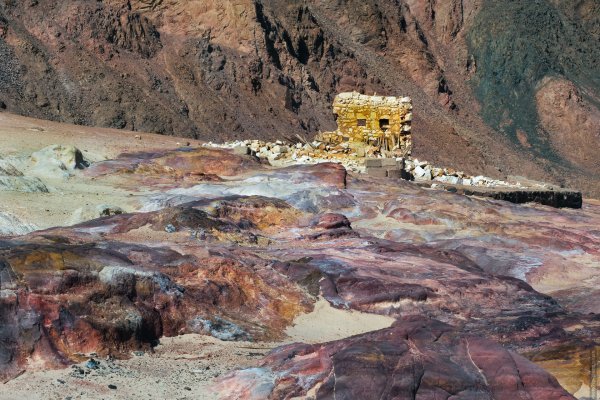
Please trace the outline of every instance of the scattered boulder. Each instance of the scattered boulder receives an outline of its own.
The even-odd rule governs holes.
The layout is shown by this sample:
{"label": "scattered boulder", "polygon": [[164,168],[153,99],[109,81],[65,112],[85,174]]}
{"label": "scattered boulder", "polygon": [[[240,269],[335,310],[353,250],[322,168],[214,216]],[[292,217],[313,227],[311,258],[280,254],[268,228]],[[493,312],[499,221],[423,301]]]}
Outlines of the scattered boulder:
{"label": "scattered boulder", "polygon": [[423,166],[417,165],[414,169],[414,170],[413,174],[416,180],[421,180],[428,181],[432,180],[432,175],[431,170],[427,170],[422,167]]}
{"label": "scattered boulder", "polygon": [[73,212],[72,216],[68,222],[70,226],[76,224],[83,222],[92,220],[97,218],[123,214],[124,210],[118,206],[103,204],[95,206],[86,206],[79,208]]}
{"label": "scattered boulder", "polygon": [[34,153],[29,157],[32,165],[30,172],[37,176],[49,178],[68,178],[74,170],[88,168],[89,162],[85,160],[81,151],[73,146],[51,145],[40,150]]}
{"label": "scattered boulder", "polygon": [[433,178],[437,181],[438,181],[455,185],[460,184],[462,184],[463,180],[461,178],[454,176],[443,175]]}
{"label": "scattered boulder", "polygon": [[87,361],[85,365],[87,369],[98,369],[100,365],[100,363],[96,360],[93,358],[89,358],[91,359]]}
{"label": "scattered boulder", "polygon": [[250,335],[239,326],[232,322],[219,317],[215,317],[211,320],[205,319],[201,317],[196,317],[189,322],[189,327],[192,332],[207,334],[224,341],[230,341],[251,340]]}
{"label": "scattered boulder", "polygon": [[108,205],[98,205],[97,207],[96,205],[96,210],[101,217],[123,214],[124,211],[120,207]]}
{"label": "scattered boulder", "polygon": [[169,233],[173,233],[177,231],[177,229],[174,225],[170,224],[167,224],[165,227],[165,232]]}
{"label": "scattered boulder", "polygon": [[473,185],[478,185],[482,186],[486,185],[486,184],[488,180],[486,177],[482,176],[476,176],[471,179]]}
{"label": "scattered boulder", "polygon": [[324,229],[351,228],[351,224],[347,217],[343,214],[331,213],[326,213],[316,218],[313,222],[313,226]]}
{"label": "scattered boulder", "polygon": [[49,189],[40,179],[36,177],[16,176],[0,176],[0,191],[8,191],[30,193],[49,193]]}

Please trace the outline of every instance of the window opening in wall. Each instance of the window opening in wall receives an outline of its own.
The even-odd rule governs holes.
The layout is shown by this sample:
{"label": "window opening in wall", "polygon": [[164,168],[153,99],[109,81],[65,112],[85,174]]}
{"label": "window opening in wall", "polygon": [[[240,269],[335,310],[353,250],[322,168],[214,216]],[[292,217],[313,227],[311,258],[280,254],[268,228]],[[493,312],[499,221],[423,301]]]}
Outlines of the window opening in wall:
{"label": "window opening in wall", "polygon": [[390,128],[389,119],[380,119],[379,122],[379,126],[381,130],[386,131]]}

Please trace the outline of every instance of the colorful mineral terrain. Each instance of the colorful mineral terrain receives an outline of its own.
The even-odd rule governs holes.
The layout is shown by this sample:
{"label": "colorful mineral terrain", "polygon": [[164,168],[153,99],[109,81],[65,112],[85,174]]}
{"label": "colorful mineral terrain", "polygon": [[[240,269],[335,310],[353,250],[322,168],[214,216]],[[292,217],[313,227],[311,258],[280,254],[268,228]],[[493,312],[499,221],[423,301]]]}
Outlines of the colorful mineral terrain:
{"label": "colorful mineral terrain", "polygon": [[406,181],[385,179],[352,172],[335,163],[273,167],[258,158],[160,136],[63,125],[1,114],[0,136],[3,140],[0,188],[0,328],[0,398],[37,398],[404,399],[587,399],[595,390],[600,327],[600,201],[584,199],[582,209],[558,209],[536,204],[519,204],[425,188]]}

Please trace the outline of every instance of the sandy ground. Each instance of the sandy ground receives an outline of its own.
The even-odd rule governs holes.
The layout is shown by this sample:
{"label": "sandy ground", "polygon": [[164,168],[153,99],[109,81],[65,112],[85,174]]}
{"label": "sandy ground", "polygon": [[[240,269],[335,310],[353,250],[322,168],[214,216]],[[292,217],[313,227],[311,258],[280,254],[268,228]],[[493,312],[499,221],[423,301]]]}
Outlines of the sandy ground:
{"label": "sandy ground", "polygon": [[[23,157],[51,145],[69,145],[80,149],[85,158],[93,162],[114,158],[125,152],[151,151],[162,149],[174,149],[189,143],[194,146],[199,146],[202,142],[160,135],[109,129],[85,127],[63,124],[23,117],[0,112],[0,158]],[[113,179],[100,179],[92,181],[77,171],[68,179],[42,179],[49,188],[51,193],[27,193],[0,191],[0,212],[9,213],[25,223],[33,225],[39,229],[70,224],[73,213],[81,207],[94,207],[100,205],[118,206],[127,212],[137,210],[140,205],[136,198],[145,194],[142,189],[139,193],[116,188],[117,182]]]}
{"label": "sandy ground", "polygon": [[289,339],[279,343],[255,342],[225,342],[212,337],[193,334],[161,339],[161,344],[155,348],[153,353],[137,353],[127,360],[99,360],[98,368],[92,370],[86,366],[86,362],[61,370],[28,372],[0,386],[0,399],[5,400],[128,399],[217,399],[219,395],[210,388],[214,380],[233,370],[258,366],[262,357],[275,347],[294,342],[315,343],[334,340],[388,327],[394,322],[393,318],[352,311],[334,309],[326,300],[320,298],[311,313],[298,316],[287,332]]}
{"label": "sandy ground", "polygon": [[[276,344],[241,342],[223,342],[208,336],[192,335],[184,335],[179,337],[163,338],[153,353],[139,353],[128,360],[109,361],[100,359],[98,369],[87,368],[85,362],[67,369],[41,372],[28,372],[0,387],[0,398],[8,400],[37,399],[197,399],[214,399],[218,396],[210,390],[209,386],[213,379],[235,368],[250,367],[258,363],[259,359]],[[114,389],[108,386],[114,384]]]}
{"label": "sandy ground", "polygon": [[294,324],[287,329],[286,333],[293,342],[314,343],[321,343],[336,340],[366,332],[387,328],[396,320],[394,318],[373,314],[363,313],[362,312],[337,309],[333,307],[324,299],[320,298],[315,304],[313,312],[299,316],[294,320]]}
{"label": "sandy ground", "polygon": [[0,210],[5,211],[13,215],[23,222],[41,229],[57,226],[66,226],[71,224],[72,218],[77,209],[84,207],[93,207],[101,205],[118,206],[126,212],[136,211],[140,206],[137,198],[140,194],[132,193],[109,186],[100,185],[92,186],[88,184],[77,182],[79,178],[75,176],[61,183],[53,182],[52,187],[55,191],[48,193],[28,193],[0,191]]}
{"label": "sandy ground", "polygon": [[33,152],[52,144],[72,145],[80,149],[84,155],[93,161],[115,157],[124,152],[133,152],[175,148],[179,147],[187,142],[195,146],[203,142],[155,134],[151,134],[113,129],[99,128],[65,124],[19,116],[7,113],[0,113],[0,155],[15,155]]}

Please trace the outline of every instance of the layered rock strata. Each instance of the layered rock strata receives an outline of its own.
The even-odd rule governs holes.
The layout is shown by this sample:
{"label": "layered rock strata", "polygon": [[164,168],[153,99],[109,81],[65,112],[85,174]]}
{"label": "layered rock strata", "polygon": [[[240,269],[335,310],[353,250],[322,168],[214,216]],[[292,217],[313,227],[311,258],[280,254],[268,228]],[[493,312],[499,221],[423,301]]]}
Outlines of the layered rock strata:
{"label": "layered rock strata", "polygon": [[[136,193],[140,212],[110,215],[70,227],[57,227],[0,241],[1,311],[0,365],[3,378],[10,379],[25,369],[61,367],[83,359],[90,353],[126,358],[132,350],[150,349],[161,337],[200,332],[224,340],[283,340],[285,330],[298,315],[310,311],[318,295],[337,308],[386,315],[398,320],[393,327],[330,343],[293,345],[276,350],[255,368],[236,372],[221,380],[216,387],[223,398],[277,398],[310,395],[323,399],[334,395],[365,398],[468,396],[472,398],[500,398],[520,396],[553,399],[573,398],[560,384],[575,393],[590,384],[589,367],[570,360],[596,346],[599,335],[598,270],[600,263],[599,206],[585,201],[581,210],[559,210],[537,205],[521,205],[420,188],[406,181],[393,182],[349,173],[338,164],[301,165],[275,168],[227,150],[187,147],[182,149],[129,153],[73,173],[98,185],[112,184]],[[547,372],[561,370],[559,382]],[[539,361],[544,371],[525,358]]]}

